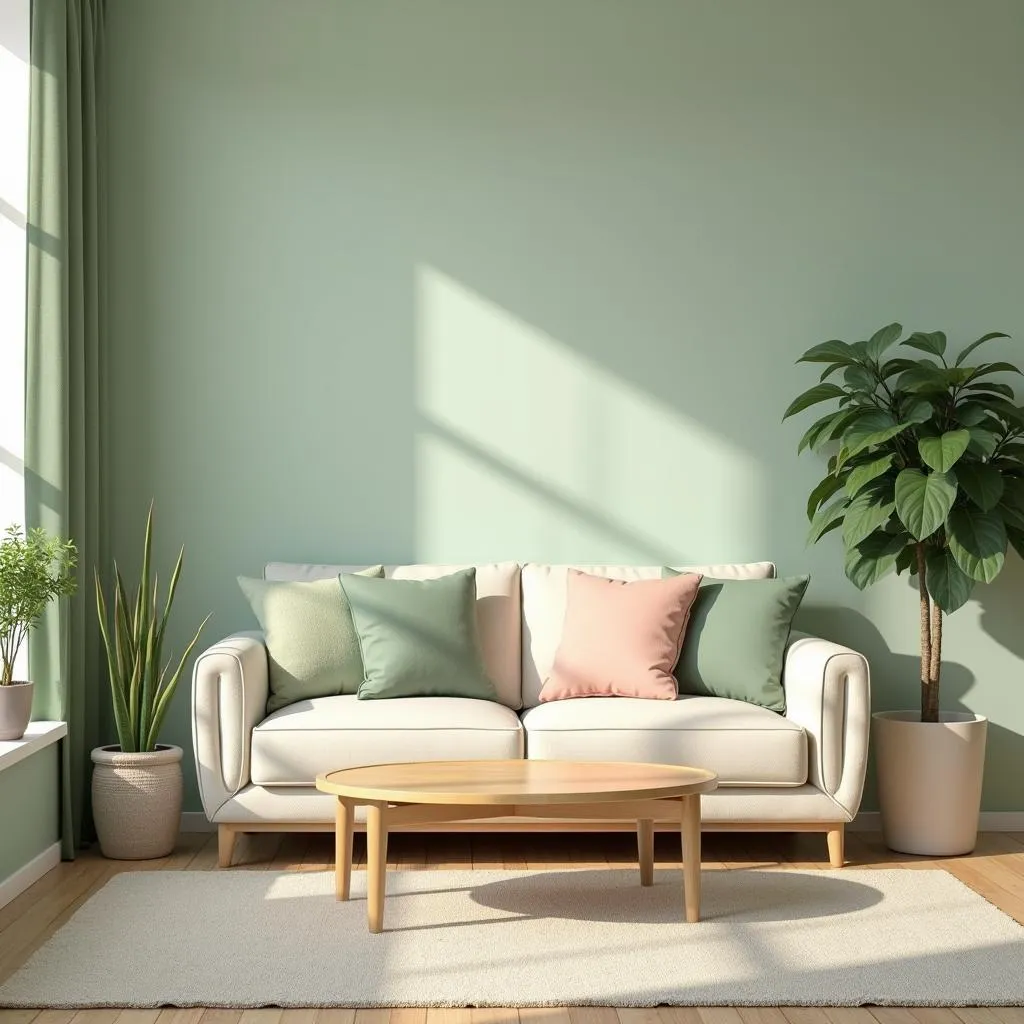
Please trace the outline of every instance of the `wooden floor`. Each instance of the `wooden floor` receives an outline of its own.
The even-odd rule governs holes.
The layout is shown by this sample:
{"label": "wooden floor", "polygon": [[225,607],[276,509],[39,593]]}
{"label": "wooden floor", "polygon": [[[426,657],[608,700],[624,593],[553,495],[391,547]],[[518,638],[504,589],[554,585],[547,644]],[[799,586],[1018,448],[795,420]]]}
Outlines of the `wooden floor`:
{"label": "wooden floor", "polygon": [[[661,1024],[1024,1024],[1024,1008],[920,1009],[886,1008],[685,1008],[617,1009],[589,1007],[518,1009],[248,1010],[202,1009],[45,1011],[0,1009],[0,1024],[294,1024]],[[546,869],[579,867],[636,869],[636,839],[630,834],[453,834],[394,833],[389,840],[389,865],[398,868]],[[106,861],[95,852],[86,852],[74,862],[61,864],[0,912],[0,982],[11,974],[112,875],[126,870],[216,870],[216,835],[183,835],[174,854],[162,860],[136,863]],[[945,868],[1024,925],[1024,834],[986,833],[971,856],[942,860],[904,856],[887,851],[876,834],[847,833],[847,865],[863,868]],[[776,866],[783,868],[828,869],[824,835],[705,833],[704,863],[707,870]],[[265,834],[239,837],[233,870],[325,870],[333,864],[333,834]],[[679,837],[659,833],[655,853],[660,867],[679,863]],[[355,864],[365,862],[365,838],[356,836]]]}

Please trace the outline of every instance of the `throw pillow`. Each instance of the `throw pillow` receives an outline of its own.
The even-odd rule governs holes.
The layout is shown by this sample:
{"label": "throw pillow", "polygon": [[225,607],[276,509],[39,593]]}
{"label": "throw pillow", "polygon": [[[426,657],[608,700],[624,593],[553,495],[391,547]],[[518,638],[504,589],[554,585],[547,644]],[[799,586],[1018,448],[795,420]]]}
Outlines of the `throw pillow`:
{"label": "throw pillow", "polygon": [[700,574],[682,574],[670,579],[628,581],[609,579],[570,569],[567,581],[567,598],[563,632],[550,675],[545,681],[538,696],[541,702],[579,697],[618,696],[671,700],[676,698],[676,685],[672,673],[680,652],[692,604],[702,578]]}
{"label": "throw pillow", "polygon": [[[703,580],[694,602],[687,640],[675,671],[680,693],[718,696],[746,701],[783,713],[786,705],[782,677],[785,654],[793,621],[809,582],[808,575],[761,580]],[[664,569],[666,575],[676,576],[674,570]]]}
{"label": "throw pillow", "polygon": [[[364,675],[356,634],[347,600],[337,578],[333,577],[312,581],[275,581],[238,577],[238,582],[263,630],[268,654],[269,682],[268,714],[295,702],[315,697],[356,693]],[[383,577],[383,567],[378,565],[361,571],[360,576]]]}
{"label": "throw pillow", "polygon": [[359,699],[429,696],[446,696],[497,700],[496,690],[484,667],[477,636],[475,568],[470,568],[430,580],[356,578],[342,575],[341,582],[350,603],[365,673],[357,693]]}

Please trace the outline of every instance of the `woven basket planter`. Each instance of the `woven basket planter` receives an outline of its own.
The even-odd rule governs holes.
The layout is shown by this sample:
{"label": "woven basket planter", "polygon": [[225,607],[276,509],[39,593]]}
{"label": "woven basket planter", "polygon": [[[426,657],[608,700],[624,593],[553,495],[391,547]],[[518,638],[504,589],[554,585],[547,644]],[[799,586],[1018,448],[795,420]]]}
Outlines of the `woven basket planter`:
{"label": "woven basket planter", "polygon": [[92,806],[95,825],[102,853],[108,858],[126,860],[152,859],[167,856],[173,851],[179,830],[182,800],[182,748],[169,745],[157,745],[156,751],[144,753],[123,753],[118,745],[94,748],[91,755],[94,766],[92,780]]}

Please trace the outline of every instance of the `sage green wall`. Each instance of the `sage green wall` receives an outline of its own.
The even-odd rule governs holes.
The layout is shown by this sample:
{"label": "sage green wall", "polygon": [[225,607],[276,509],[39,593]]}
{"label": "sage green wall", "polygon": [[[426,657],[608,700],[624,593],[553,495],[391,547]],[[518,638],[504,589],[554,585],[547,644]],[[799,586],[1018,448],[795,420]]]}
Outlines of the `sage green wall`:
{"label": "sage green wall", "polygon": [[51,744],[0,771],[0,821],[3,825],[3,840],[0,844],[0,884],[59,840],[58,800],[59,788],[59,745]]}
{"label": "sage green wall", "polygon": [[[861,596],[843,579],[838,541],[805,551],[803,503],[822,466],[793,452],[802,426],[778,421],[787,401],[814,378],[792,361],[808,345],[835,336],[854,339],[895,318],[914,329],[945,329],[962,342],[997,328],[1024,338],[1020,285],[1024,239],[1024,10],[1018,0],[862,0],[850,4],[815,0],[394,0],[385,4],[330,0],[111,0],[111,302],[114,379],[112,482],[115,553],[135,566],[147,498],[158,499],[158,549],[166,564],[179,541],[187,546],[176,636],[213,610],[208,640],[252,623],[234,579],[270,559],[366,562],[494,559],[675,561],[775,558],[783,571],[814,574],[802,625],[858,646],[871,656],[877,707],[907,706],[916,700],[916,600],[903,579]],[[1003,577],[949,623],[945,703],[993,718],[985,807],[1024,810],[1024,630],[1019,629],[1024,567],[1014,556]],[[165,737],[189,747],[188,695],[182,688]]]}

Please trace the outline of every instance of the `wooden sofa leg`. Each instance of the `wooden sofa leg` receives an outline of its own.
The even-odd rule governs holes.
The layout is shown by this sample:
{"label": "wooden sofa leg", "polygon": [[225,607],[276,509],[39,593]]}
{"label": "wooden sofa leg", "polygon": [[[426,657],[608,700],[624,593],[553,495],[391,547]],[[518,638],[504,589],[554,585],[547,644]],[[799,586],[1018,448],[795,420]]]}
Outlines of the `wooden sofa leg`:
{"label": "wooden sofa leg", "polygon": [[840,868],[845,864],[844,845],[845,829],[844,825],[840,824],[835,828],[827,831],[827,841],[830,864],[832,868]]}
{"label": "wooden sofa leg", "polygon": [[218,829],[218,866],[223,869],[231,866],[237,834],[236,828],[227,824],[219,824]]}

